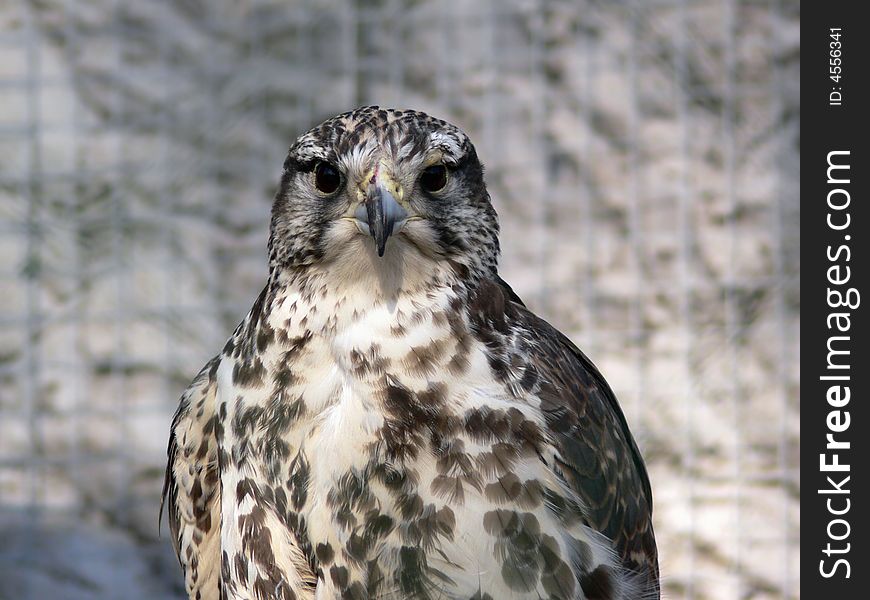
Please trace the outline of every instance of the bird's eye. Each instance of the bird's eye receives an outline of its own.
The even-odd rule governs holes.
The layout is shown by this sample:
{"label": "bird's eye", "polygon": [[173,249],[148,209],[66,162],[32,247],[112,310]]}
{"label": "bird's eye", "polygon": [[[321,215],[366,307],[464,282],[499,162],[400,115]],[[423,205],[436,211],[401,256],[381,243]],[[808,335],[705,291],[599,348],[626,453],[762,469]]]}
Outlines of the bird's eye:
{"label": "bird's eye", "polygon": [[319,191],[326,194],[330,194],[336,191],[341,184],[341,176],[337,168],[326,162],[319,162],[315,168],[315,185]]}
{"label": "bird's eye", "polygon": [[420,177],[420,185],[423,190],[429,192],[435,192],[439,191],[445,187],[447,182],[447,168],[443,165],[433,165],[424,169]]}

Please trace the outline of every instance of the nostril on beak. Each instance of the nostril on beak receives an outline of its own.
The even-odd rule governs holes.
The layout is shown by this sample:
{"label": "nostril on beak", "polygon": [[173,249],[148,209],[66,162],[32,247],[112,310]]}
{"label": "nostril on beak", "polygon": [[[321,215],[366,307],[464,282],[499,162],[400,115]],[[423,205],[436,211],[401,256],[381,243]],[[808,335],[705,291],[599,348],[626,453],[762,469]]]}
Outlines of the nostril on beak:
{"label": "nostril on beak", "polygon": [[356,209],[354,215],[360,225],[360,229],[372,236],[375,242],[379,256],[383,257],[388,238],[397,230],[397,224],[400,226],[408,216],[407,212],[396,200],[393,196],[379,181],[368,187],[365,202]]}

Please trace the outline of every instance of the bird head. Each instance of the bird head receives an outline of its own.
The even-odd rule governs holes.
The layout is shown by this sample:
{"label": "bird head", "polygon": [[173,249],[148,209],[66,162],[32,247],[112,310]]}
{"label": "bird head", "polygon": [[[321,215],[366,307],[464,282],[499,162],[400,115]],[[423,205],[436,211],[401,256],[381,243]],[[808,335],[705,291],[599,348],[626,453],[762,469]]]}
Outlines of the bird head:
{"label": "bird head", "polygon": [[388,271],[412,265],[417,270],[435,267],[452,271],[461,277],[472,277],[495,272],[499,252],[497,218],[484,183],[482,166],[467,135],[454,125],[417,111],[384,109],[371,105],[329,119],[299,137],[289,151],[273,208],[269,249],[272,270],[325,266],[351,274]]}

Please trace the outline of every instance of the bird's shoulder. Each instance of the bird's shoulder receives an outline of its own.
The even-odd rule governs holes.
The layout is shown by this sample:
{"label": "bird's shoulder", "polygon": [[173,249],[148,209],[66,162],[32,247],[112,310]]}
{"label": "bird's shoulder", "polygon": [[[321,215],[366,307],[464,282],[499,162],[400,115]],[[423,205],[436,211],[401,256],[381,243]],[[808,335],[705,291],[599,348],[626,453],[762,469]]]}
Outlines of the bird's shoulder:
{"label": "bird's shoulder", "polygon": [[625,568],[649,580],[656,589],[658,576],[657,552],[652,524],[652,492],[645,464],[615,395],[602,374],[588,357],[561,332],[527,308],[516,293],[498,276],[481,283],[469,304],[471,319],[478,330],[488,328],[512,339],[512,344],[526,353],[528,364],[522,380],[539,401],[543,419],[556,451],[553,470],[572,489],[587,508],[586,519],[590,525],[610,539]]}

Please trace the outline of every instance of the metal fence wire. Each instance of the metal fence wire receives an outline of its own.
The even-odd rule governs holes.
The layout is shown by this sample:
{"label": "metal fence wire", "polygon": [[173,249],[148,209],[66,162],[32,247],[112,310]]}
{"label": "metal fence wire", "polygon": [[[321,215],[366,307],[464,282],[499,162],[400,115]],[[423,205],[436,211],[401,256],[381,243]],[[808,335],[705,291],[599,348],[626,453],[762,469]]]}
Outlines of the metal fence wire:
{"label": "metal fence wire", "polygon": [[785,0],[486,0],[312,0],[303,2],[206,0],[5,0],[0,12],[0,598],[179,598],[184,590],[166,537],[157,538],[157,512],[169,422],[181,391],[242,318],[265,280],[269,210],[287,147],[298,134],[330,115],[367,103],[417,108],[458,123],[474,138],[502,224],[502,273],[529,305],[570,336],[599,365],[619,396],[651,470],[665,592],[668,599],[799,598],[799,3]]}

